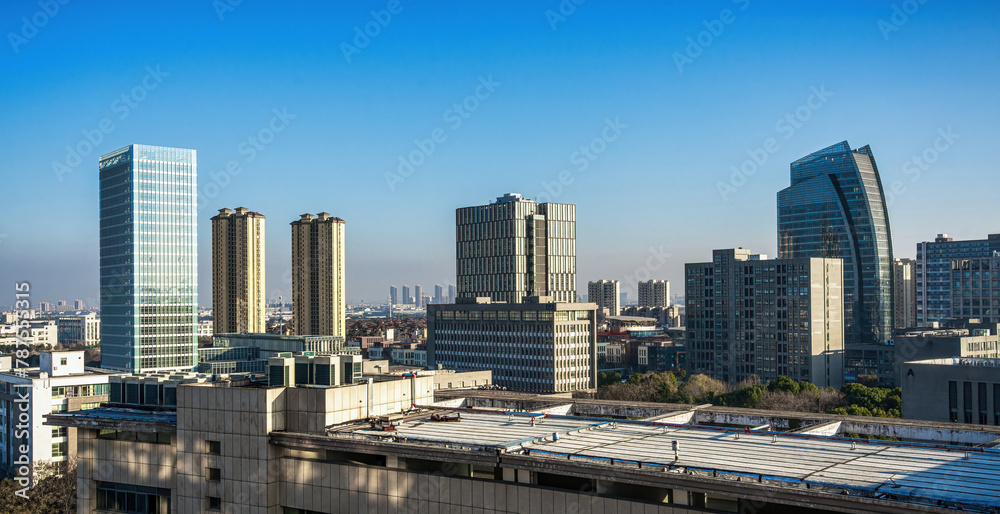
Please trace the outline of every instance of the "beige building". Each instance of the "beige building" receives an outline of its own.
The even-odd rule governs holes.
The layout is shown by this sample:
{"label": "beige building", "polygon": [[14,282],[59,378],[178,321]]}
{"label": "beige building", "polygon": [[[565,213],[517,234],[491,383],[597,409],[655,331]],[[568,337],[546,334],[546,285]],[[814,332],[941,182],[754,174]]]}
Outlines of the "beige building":
{"label": "beige building", "polygon": [[917,326],[917,300],[916,262],[912,259],[894,259],[893,267],[894,279],[894,292],[893,296],[894,308],[894,318],[895,328],[900,329],[912,328]]}
{"label": "beige building", "polygon": [[812,382],[818,386],[840,388],[844,379],[843,261],[838,258],[769,259],[741,248],[713,251],[713,262],[686,264],[686,336],[688,373],[705,374],[731,384],[755,377],[765,382],[781,376]]}
{"label": "beige building", "polygon": [[[615,412],[630,419],[600,418],[577,409],[581,404],[574,398],[483,396],[488,391],[469,391],[463,396],[441,394],[434,406],[433,377],[417,377],[336,387],[262,387],[233,380],[176,386],[176,409],[135,406],[49,415],[48,424],[79,429],[77,500],[80,513],[140,512],[313,514],[318,513],[548,513],[552,512],[687,514],[697,512],[946,512],[951,509],[985,513],[1000,506],[996,475],[1000,453],[979,448],[967,457],[941,444],[995,444],[997,429],[961,430],[961,426],[818,414],[792,418],[750,409],[700,407],[678,412],[668,404],[659,409],[627,402],[601,402],[599,415]],[[912,440],[931,435],[933,444],[829,437],[853,431]],[[773,423],[775,431],[748,428]],[[780,433],[795,426],[797,434]]]}
{"label": "beige building", "polygon": [[597,304],[600,310],[604,312],[606,316],[618,316],[620,313],[620,283],[616,280],[600,280],[588,282],[588,301]]}
{"label": "beige building", "polygon": [[670,281],[650,279],[651,280],[638,282],[638,306],[643,307],[666,307],[670,305]]}
{"label": "beige building", "polygon": [[346,336],[346,324],[344,228],[346,223],[343,219],[322,212],[317,215],[303,214],[299,220],[291,223],[292,235],[292,272],[295,333],[299,335],[321,335]]}
{"label": "beige building", "polygon": [[224,333],[266,332],[265,299],[265,216],[241,206],[234,210],[223,208],[212,218],[213,308],[214,332]]}

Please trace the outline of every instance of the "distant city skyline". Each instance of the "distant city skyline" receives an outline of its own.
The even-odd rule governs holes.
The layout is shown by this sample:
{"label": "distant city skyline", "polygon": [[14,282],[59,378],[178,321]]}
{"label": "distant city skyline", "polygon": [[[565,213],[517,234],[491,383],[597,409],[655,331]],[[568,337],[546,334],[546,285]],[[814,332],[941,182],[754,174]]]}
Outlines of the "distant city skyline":
{"label": "distant city skyline", "polygon": [[[80,299],[98,307],[99,231],[97,157],[133,142],[198,150],[198,305],[211,306],[211,217],[222,207],[248,206],[271,219],[266,250],[266,300],[291,299],[290,223],[304,213],[325,210],[352,221],[346,239],[346,295],[349,304],[384,302],[389,285],[455,283],[455,209],[484,203],[505,192],[577,206],[577,291],[589,280],[615,279],[632,300],[638,280],[669,279],[682,294],[684,262],[700,262],[712,249],[744,246],[777,257],[775,193],[788,186],[789,162],[842,140],[864,142],[878,157],[892,228],[894,257],[915,258],[917,243],[944,232],[959,241],[999,232],[992,206],[994,188],[969,186],[994,181],[1000,68],[982,65],[1000,55],[1000,5],[994,2],[923,3],[901,23],[890,2],[645,4],[635,9],[587,1],[558,24],[545,15],[554,5],[485,5],[469,10],[410,3],[366,46],[346,57],[342,49],[386,2],[340,4],[309,3],[284,11],[245,2],[221,14],[204,1],[171,5],[114,3],[63,9],[34,35],[0,49],[0,64],[7,72],[1,104],[10,130],[0,139],[1,171],[12,194],[0,207],[0,283],[32,282],[32,302]],[[8,5],[4,26],[16,35],[40,8],[31,2]],[[148,37],[182,25],[189,29],[182,38]],[[122,22],[94,39],[91,31],[110,18]],[[731,23],[719,22],[722,9],[730,9]]]}

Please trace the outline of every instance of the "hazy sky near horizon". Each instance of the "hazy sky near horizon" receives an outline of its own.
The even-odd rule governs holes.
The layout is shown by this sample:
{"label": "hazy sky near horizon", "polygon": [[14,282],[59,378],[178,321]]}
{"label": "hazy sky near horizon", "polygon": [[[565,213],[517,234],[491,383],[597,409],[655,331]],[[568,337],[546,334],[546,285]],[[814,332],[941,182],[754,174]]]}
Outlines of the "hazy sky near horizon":
{"label": "hazy sky near horizon", "polygon": [[328,212],[346,220],[348,301],[384,302],[390,284],[432,286],[454,282],[454,212],[457,207],[485,204],[507,192],[577,205],[578,291],[583,295],[588,280],[619,279],[633,300],[635,278],[665,278],[681,294],[683,263],[709,260],[713,249],[739,246],[776,255],[776,192],[788,185],[789,162],[839,141],[871,146],[887,193],[895,256],[914,257],[915,244],[943,232],[960,239],[979,239],[1000,231],[995,203],[1000,71],[1000,6],[997,2],[883,1],[808,2],[743,0],[692,2],[491,2],[374,1],[285,3],[224,1],[68,3],[47,14],[38,2],[7,2],[0,13],[3,129],[0,166],[6,193],[0,205],[0,285],[0,306],[13,303],[15,281],[32,281],[34,302],[79,299],[98,304],[98,157],[132,143],[197,149],[199,181],[199,304],[211,305],[210,217],[220,208],[244,206],[267,215],[267,297],[290,296],[290,223],[304,213]]}

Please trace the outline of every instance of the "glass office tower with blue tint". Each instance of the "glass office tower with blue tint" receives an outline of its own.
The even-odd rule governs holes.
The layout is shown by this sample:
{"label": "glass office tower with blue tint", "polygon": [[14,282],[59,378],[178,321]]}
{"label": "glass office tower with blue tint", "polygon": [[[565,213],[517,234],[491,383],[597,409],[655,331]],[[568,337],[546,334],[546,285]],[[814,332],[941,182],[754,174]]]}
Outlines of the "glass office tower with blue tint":
{"label": "glass office tower with blue tint", "polygon": [[874,158],[868,145],[853,151],[845,141],[809,155],[791,163],[791,186],[778,193],[778,224],[779,254],[782,259],[810,257],[838,257],[844,260],[843,275],[845,330],[845,348],[849,354],[852,345],[885,345],[892,336],[893,320],[893,258],[890,227],[882,186]]}
{"label": "glass office tower with blue tint", "polygon": [[197,365],[197,258],[196,224],[197,191],[195,150],[139,145],[131,145],[101,157],[99,165],[100,187],[100,251],[102,367],[133,372],[165,370],[188,370]]}

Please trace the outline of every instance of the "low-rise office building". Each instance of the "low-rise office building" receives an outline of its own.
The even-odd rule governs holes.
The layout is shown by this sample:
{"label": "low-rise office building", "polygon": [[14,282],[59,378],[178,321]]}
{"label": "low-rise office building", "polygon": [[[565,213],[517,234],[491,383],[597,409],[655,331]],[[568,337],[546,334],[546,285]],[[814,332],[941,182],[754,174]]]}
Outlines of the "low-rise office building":
{"label": "low-rise office building", "polygon": [[87,346],[92,346],[100,343],[100,318],[94,313],[89,313],[84,315],[64,315],[56,318],[58,342],[62,344],[83,344]]}
{"label": "low-rise office building", "polygon": [[50,413],[93,409],[109,399],[109,379],[121,374],[113,371],[84,367],[84,351],[41,352],[40,367],[13,369],[11,359],[4,359],[4,369],[0,370],[0,476],[12,476],[25,460],[32,469],[40,462],[58,463],[73,459],[76,453],[76,429],[56,428],[43,425],[44,417]]}
{"label": "low-rise office building", "polygon": [[903,418],[935,421],[943,421],[984,425],[1000,425],[1000,358],[942,358],[907,362],[903,363],[902,392],[902,414]]}
{"label": "low-rise office building", "polygon": [[433,304],[428,307],[427,326],[428,336],[428,360],[431,366],[441,365],[458,371],[491,369],[495,385],[515,390],[538,392],[567,392],[596,387],[596,303],[555,303],[551,297],[526,297],[524,302],[515,304],[494,303],[488,297],[460,298],[458,304]]}

